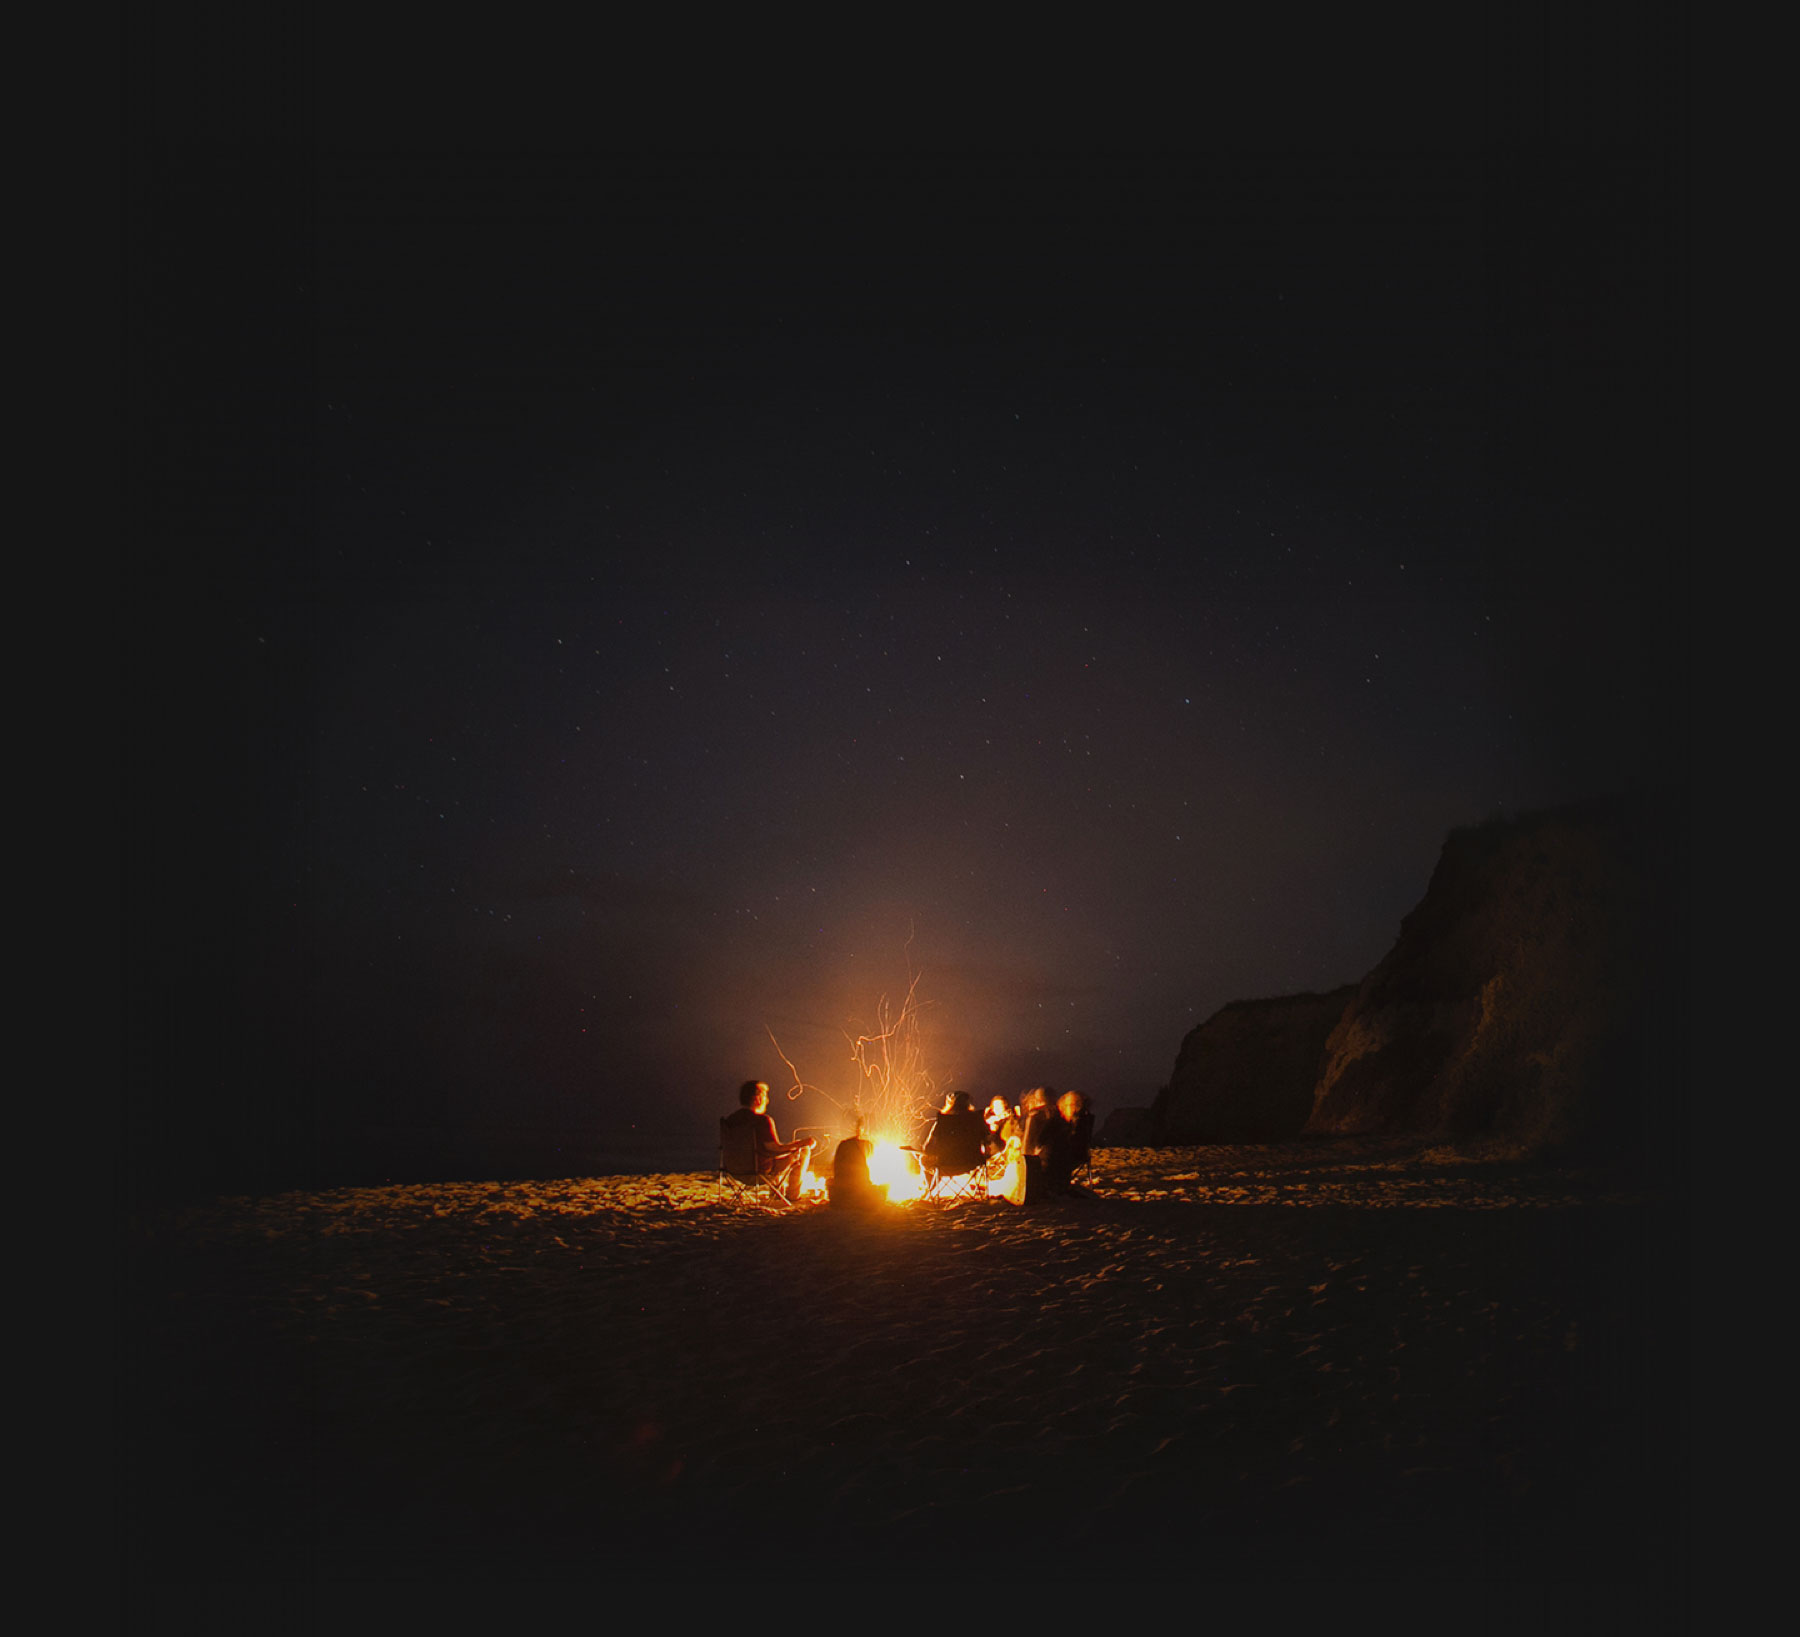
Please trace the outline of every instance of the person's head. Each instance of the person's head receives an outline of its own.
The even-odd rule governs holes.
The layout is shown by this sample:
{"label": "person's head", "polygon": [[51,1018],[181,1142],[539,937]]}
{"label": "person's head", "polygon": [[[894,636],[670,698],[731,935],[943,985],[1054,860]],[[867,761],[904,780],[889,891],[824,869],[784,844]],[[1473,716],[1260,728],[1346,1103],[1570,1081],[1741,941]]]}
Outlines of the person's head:
{"label": "person's head", "polygon": [[1020,1107],[1022,1113],[1026,1114],[1049,1107],[1050,1102],[1049,1087],[1033,1087],[1025,1092],[1021,1100]]}
{"label": "person's head", "polygon": [[1085,1109],[1088,1101],[1083,1093],[1071,1090],[1063,1094],[1057,1101],[1057,1109],[1063,1119],[1073,1124]]}
{"label": "person's head", "polygon": [[740,1105],[759,1113],[766,1109],[769,1096],[769,1088],[766,1083],[754,1080],[743,1082],[739,1094]]}
{"label": "person's head", "polygon": [[972,1112],[972,1101],[966,1092],[957,1091],[950,1094],[945,1104],[944,1112],[953,1113]]}
{"label": "person's head", "polygon": [[987,1117],[991,1122],[997,1123],[1007,1118],[1011,1113],[1011,1108],[1003,1095],[996,1094],[991,1100],[988,1106]]}

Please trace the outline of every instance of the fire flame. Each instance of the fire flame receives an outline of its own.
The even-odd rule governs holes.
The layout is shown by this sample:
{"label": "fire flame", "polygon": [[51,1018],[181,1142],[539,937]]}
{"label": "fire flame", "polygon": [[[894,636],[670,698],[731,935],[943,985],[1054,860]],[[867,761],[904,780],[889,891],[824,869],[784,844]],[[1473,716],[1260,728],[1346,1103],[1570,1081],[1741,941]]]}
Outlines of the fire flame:
{"label": "fire flame", "polygon": [[917,1155],[893,1142],[877,1140],[874,1144],[869,1163],[870,1181],[876,1185],[887,1184],[889,1203],[906,1203],[919,1199],[925,1193],[926,1181]]}
{"label": "fire flame", "polygon": [[[889,1203],[909,1203],[923,1198],[928,1185],[917,1150],[907,1146],[938,1110],[934,1080],[926,1068],[920,1023],[919,974],[908,956],[906,992],[897,1010],[884,993],[876,1004],[874,1026],[845,1031],[856,1088],[843,1100],[805,1081],[770,1029],[769,1040],[794,1077],[786,1095],[790,1102],[809,1090],[824,1097],[871,1143],[869,1178],[877,1186],[885,1185]],[[817,1198],[829,1190],[808,1161],[801,1187],[801,1198]]]}

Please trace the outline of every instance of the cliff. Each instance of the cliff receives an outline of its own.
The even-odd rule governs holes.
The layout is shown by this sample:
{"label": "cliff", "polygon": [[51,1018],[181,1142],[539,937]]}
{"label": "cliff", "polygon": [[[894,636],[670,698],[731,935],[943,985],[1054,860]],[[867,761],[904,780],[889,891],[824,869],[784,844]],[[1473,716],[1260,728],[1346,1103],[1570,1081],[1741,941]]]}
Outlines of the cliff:
{"label": "cliff", "polygon": [[1276,1142],[1304,1134],[1406,1135],[1497,1144],[1516,1153],[1679,1163],[1685,1132],[1689,962],[1685,809],[1676,799],[1594,802],[1452,831],[1421,901],[1403,921],[1393,949],[1361,982],[1332,992],[1229,1003],[1186,1036],[1170,1081],[1150,1108],[1115,1109],[1098,1138],[1103,1145]]}
{"label": "cliff", "polygon": [[1357,988],[1353,984],[1327,993],[1231,1002],[1194,1029],[1184,1038],[1169,1085],[1159,1094],[1151,1114],[1153,1141],[1170,1144],[1276,1142],[1299,1135],[1313,1112],[1324,1047]]}
{"label": "cliff", "polygon": [[1423,900],[1404,920],[1394,947],[1361,984],[1326,1041],[1306,1132],[1401,1133],[1501,1140],[1524,1151],[1626,1154],[1668,1137],[1685,1059],[1686,940],[1678,809],[1594,803],[1456,831],[1447,839]]}

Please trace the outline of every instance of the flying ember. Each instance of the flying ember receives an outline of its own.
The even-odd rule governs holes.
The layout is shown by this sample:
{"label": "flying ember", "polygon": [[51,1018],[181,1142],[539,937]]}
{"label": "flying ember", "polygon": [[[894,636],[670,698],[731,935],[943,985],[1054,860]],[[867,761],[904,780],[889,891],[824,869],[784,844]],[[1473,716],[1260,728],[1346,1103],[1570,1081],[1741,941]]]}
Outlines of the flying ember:
{"label": "flying ember", "polygon": [[[886,1186],[889,1203],[908,1203],[925,1195],[928,1183],[915,1143],[920,1125],[936,1112],[935,1082],[926,1068],[920,1026],[919,973],[909,971],[908,988],[897,1011],[883,994],[877,1005],[874,1027],[863,1033],[845,1032],[858,1082],[847,1103],[804,1081],[771,1032],[769,1037],[795,1077],[789,1098],[813,1090],[833,1104],[872,1145],[869,1163],[870,1182]],[[802,1194],[822,1193],[826,1185],[808,1166]]]}

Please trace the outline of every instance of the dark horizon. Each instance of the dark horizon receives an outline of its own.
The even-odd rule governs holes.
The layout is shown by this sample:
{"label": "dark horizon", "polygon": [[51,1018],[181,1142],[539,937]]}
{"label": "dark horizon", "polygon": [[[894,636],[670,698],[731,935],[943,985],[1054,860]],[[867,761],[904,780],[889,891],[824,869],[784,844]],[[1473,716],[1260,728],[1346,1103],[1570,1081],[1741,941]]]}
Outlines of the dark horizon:
{"label": "dark horizon", "polygon": [[848,1089],[842,1033],[919,971],[938,1090],[1079,1086],[1105,1108],[1150,1100],[1189,1028],[1229,1001],[1354,983],[1385,953],[1452,827],[1614,792],[1681,789],[1688,760],[1685,185],[1674,79],[1487,81],[1473,125],[1424,124],[1409,145],[1296,139],[1283,149],[879,152],[647,152],[642,142],[426,141],[341,120],[318,60],[293,133],[259,147],[224,141],[200,107],[157,101],[128,168],[131,559],[126,757],[127,1161],[139,1178],[205,1184],[345,1176],[406,1131],[537,1131],[591,1151],[641,1130],[648,1146],[704,1145],[742,1078],[785,1079],[768,1030],[811,1082]]}

